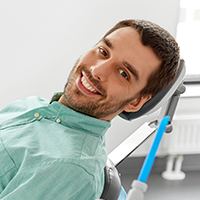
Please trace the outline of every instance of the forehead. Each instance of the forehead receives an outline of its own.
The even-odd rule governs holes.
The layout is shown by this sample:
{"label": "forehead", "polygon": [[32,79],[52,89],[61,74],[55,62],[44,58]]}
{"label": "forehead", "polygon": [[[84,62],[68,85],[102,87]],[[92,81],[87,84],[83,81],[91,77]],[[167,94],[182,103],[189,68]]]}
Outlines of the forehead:
{"label": "forehead", "polygon": [[107,38],[115,40],[117,42],[122,43],[121,39],[122,40],[123,38],[123,42],[128,41],[134,41],[132,40],[137,41],[141,41],[141,38],[139,34],[134,28],[130,27],[122,27],[124,28],[120,28],[114,31],[105,37]]}
{"label": "forehead", "polygon": [[157,57],[153,51],[149,46],[145,46],[142,44],[141,37],[137,31],[134,28],[130,27],[125,27],[116,30],[110,34],[104,39],[110,43],[108,43],[110,48],[117,52],[121,51],[121,55],[126,55],[126,57],[130,56],[132,58],[142,57],[152,59],[157,59]]}
{"label": "forehead", "polygon": [[139,72],[139,76],[145,79],[149,79],[148,78],[153,71],[157,69],[161,62],[153,51],[149,46],[145,46],[142,44],[141,37],[137,31],[134,28],[130,27],[124,27],[126,28],[121,28],[116,30],[110,34],[104,39],[108,42],[109,42],[109,46],[122,62],[124,62],[124,61],[129,63]]}

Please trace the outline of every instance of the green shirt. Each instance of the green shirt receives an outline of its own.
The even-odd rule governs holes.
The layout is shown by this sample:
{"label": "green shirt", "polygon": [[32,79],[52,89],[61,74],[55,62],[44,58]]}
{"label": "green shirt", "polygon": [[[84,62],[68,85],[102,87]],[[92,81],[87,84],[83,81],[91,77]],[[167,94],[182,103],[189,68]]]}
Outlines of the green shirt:
{"label": "green shirt", "polygon": [[51,104],[46,100],[36,97],[31,97],[26,99],[17,101],[12,103],[0,112],[0,199],[5,200],[93,200],[100,197],[103,189],[104,181],[104,173],[103,171],[107,158],[105,143],[105,132],[110,126],[110,122],[108,122],[87,116],[70,109],[55,101]]}

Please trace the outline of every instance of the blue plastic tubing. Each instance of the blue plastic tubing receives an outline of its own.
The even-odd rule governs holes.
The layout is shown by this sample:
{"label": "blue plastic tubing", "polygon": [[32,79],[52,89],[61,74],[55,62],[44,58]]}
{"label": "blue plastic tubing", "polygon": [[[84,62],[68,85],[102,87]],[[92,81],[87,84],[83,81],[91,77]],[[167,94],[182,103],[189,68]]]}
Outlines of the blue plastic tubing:
{"label": "blue plastic tubing", "polygon": [[144,183],[146,183],[148,177],[151,170],[152,166],[154,162],[156,153],[161,140],[164,132],[168,123],[170,118],[169,116],[165,116],[160,123],[159,127],[157,132],[153,143],[148,155],[147,155],[142,167],[140,173],[138,177],[138,180]]}

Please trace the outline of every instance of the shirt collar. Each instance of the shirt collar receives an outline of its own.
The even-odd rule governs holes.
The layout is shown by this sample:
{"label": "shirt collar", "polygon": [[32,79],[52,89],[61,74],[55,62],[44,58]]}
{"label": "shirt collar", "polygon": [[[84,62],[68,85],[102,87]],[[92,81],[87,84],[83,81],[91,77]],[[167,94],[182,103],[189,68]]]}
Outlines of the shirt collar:
{"label": "shirt collar", "polygon": [[98,136],[104,136],[107,130],[111,125],[111,123],[107,121],[95,118],[81,113],[73,110],[74,109],[69,108],[58,102],[57,102],[60,97],[63,93],[56,93],[52,98],[49,105],[51,107],[57,112],[57,114],[56,118],[60,119],[62,125],[69,126],[75,129],[77,129],[88,133],[97,135]]}

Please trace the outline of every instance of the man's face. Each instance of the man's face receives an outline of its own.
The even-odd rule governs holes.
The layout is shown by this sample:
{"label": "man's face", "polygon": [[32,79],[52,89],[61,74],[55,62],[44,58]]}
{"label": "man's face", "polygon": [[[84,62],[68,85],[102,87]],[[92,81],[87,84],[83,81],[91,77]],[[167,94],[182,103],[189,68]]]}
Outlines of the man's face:
{"label": "man's face", "polygon": [[133,112],[139,110],[144,103],[150,98],[150,96],[139,98],[138,99],[140,91],[146,86],[148,78],[152,72],[157,69],[161,62],[154,53],[150,47],[144,46],[138,33],[132,27],[125,27],[127,28],[122,28],[115,31],[102,40],[93,48],[81,57],[76,63],[70,74],[68,81],[65,87],[64,94],[59,101],[63,104],[79,112],[101,119],[109,121],[124,110],[128,112]]}

